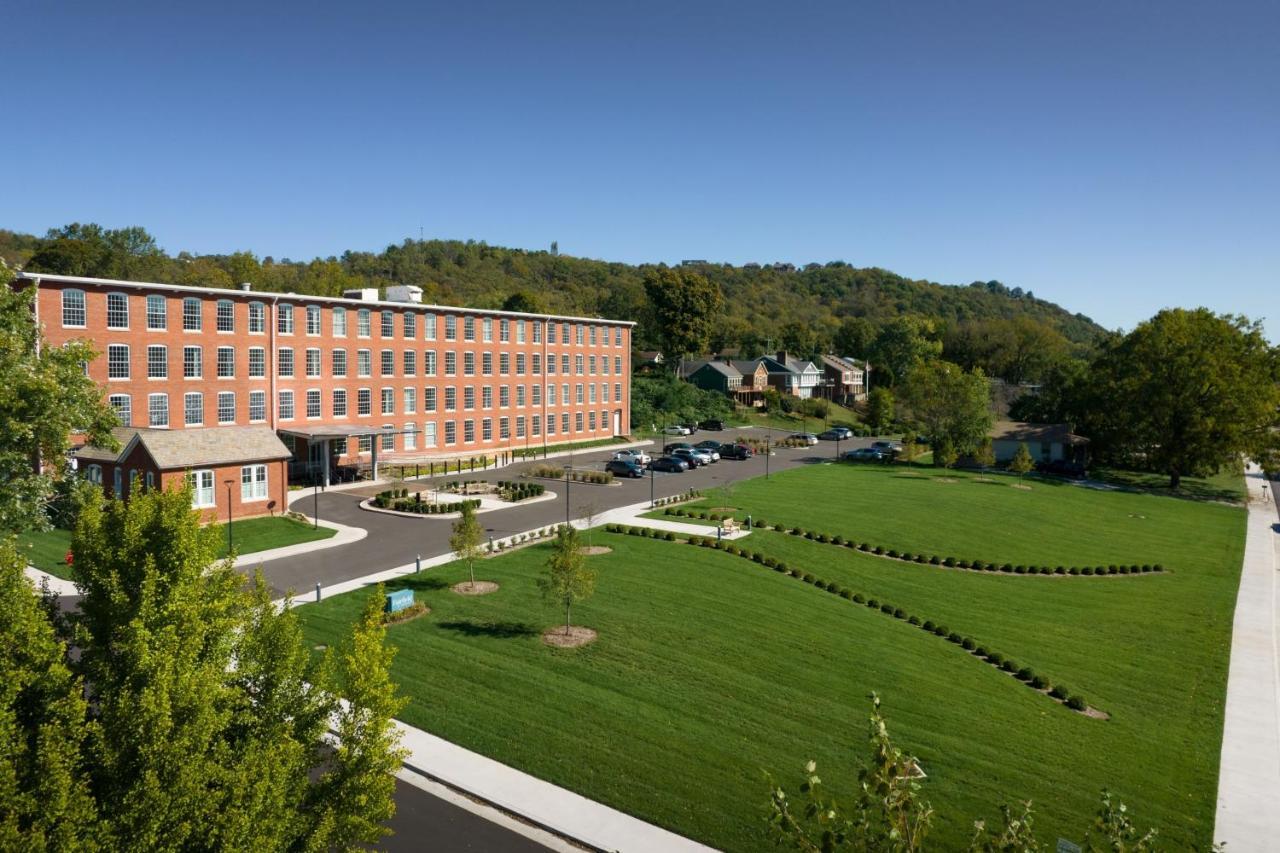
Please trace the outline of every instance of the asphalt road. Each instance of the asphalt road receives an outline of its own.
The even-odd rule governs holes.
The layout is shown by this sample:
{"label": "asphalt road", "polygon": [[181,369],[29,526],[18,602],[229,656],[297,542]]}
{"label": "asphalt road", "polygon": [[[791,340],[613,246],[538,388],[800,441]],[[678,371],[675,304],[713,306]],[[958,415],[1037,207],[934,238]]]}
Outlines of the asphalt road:
{"label": "asphalt road", "polygon": [[[369,530],[369,536],[355,543],[265,562],[261,568],[270,586],[279,594],[291,590],[305,598],[318,583],[326,586],[412,563],[417,555],[427,558],[447,553],[452,521],[428,516],[408,518],[359,509],[362,497],[342,492],[327,492],[317,498],[320,519]],[[566,514],[576,519],[585,517],[588,505],[598,512],[649,500],[676,495],[690,488],[710,489],[728,482],[763,476],[766,472],[766,457],[759,455],[747,460],[724,460],[682,473],[658,473],[639,479],[615,480],[616,485],[568,484],[562,481],[541,480],[558,498],[481,514],[480,521],[494,538],[566,522]],[[821,442],[813,447],[776,449],[767,462],[769,473],[832,460],[836,455],[836,442]],[[614,451],[607,449],[549,460],[553,464],[601,470]],[[537,462],[530,461],[486,472],[463,473],[462,478],[492,481],[514,479]],[[728,439],[739,433],[728,431],[721,433],[701,432],[691,437],[693,444],[708,437]],[[314,508],[311,497],[296,501],[291,507],[310,516]],[[840,442],[840,452],[870,444],[871,439],[855,439]],[[671,437],[670,441],[691,440]]]}
{"label": "asphalt road", "polygon": [[492,851],[496,853],[545,853],[549,849],[533,840],[401,780],[397,778],[395,796],[397,808],[396,816],[387,824],[393,833],[385,838],[377,847],[395,853],[413,853],[427,849],[444,853],[461,853],[465,851]]}

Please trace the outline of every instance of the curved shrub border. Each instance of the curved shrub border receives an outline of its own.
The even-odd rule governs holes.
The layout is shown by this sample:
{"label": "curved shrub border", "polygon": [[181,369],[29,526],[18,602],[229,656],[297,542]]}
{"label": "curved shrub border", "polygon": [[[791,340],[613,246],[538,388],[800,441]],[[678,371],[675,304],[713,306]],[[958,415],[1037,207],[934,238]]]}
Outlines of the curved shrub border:
{"label": "curved shrub border", "polygon": [[718,550],[741,557],[761,566],[797,579],[856,604],[862,605],[944,639],[991,666],[1007,673],[1025,685],[1076,712],[1098,719],[1109,719],[1109,715],[1088,705],[1084,698],[1061,685],[1052,683],[1029,667],[1023,666],[971,638],[952,631],[946,625],[921,618],[889,603],[870,598],[833,582],[824,580],[793,566],[732,542],[708,537],[693,536],[679,541],[673,532],[644,527],[612,523],[605,526],[606,531],[673,542],[682,541],[690,545]]}
{"label": "curved shrub border", "polygon": [[[1111,564],[1103,566],[1049,566],[1003,563],[920,554],[892,549],[835,535],[821,533],[795,526],[771,525],[760,519],[752,518],[753,529],[768,529],[819,542],[905,562],[972,571],[1041,576],[1105,576],[1162,573],[1166,571],[1162,564]],[[737,516],[733,513],[721,514],[675,507],[664,510],[664,514],[716,522]]]}

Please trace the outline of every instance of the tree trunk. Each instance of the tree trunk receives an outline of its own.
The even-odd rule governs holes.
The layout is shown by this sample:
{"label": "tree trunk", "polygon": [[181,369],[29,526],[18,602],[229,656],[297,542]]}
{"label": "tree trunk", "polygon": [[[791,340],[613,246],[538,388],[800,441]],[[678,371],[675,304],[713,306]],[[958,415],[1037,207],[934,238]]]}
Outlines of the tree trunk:
{"label": "tree trunk", "polygon": [[1170,475],[1169,488],[1172,490],[1177,490],[1180,486],[1181,476],[1180,471],[1176,469],[1171,470]]}
{"label": "tree trunk", "polygon": [[566,615],[565,636],[569,636],[571,632],[571,622],[570,615],[571,601],[566,598]]}
{"label": "tree trunk", "polygon": [[469,569],[471,584],[472,589],[474,589],[476,581],[474,575],[474,561],[469,559]]}

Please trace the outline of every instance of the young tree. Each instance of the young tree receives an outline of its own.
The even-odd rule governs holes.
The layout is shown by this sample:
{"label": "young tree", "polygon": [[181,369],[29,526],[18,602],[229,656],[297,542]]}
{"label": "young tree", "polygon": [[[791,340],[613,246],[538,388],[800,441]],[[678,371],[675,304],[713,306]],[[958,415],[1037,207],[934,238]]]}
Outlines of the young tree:
{"label": "young tree", "polygon": [[588,567],[580,548],[578,530],[564,524],[558,530],[552,553],[547,562],[547,572],[539,581],[539,586],[546,598],[564,606],[566,615],[565,635],[571,632],[571,605],[588,597],[594,592],[596,573]]}
{"label": "young tree", "polygon": [[46,510],[57,481],[66,475],[65,453],[70,433],[82,430],[95,445],[115,446],[111,430],[118,422],[112,410],[104,403],[101,389],[85,375],[83,365],[97,355],[87,340],[53,348],[45,344],[33,313],[34,287],[12,290],[9,271],[0,261],[0,484],[0,531],[18,531],[47,525]]}
{"label": "young tree", "polygon": [[474,561],[482,556],[481,546],[483,535],[483,529],[479,523],[473,507],[469,504],[464,502],[460,518],[454,523],[449,543],[457,559],[466,560],[469,570],[471,588],[475,587]]}
{"label": "young tree", "polygon": [[947,437],[959,454],[969,452],[988,435],[993,420],[988,382],[980,371],[966,373],[956,365],[941,360],[918,364],[897,391],[899,397],[935,444]]}
{"label": "young tree", "polygon": [[980,442],[972,454],[975,462],[984,472],[995,465],[995,457],[993,443],[989,437]]}
{"label": "young tree", "polygon": [[[346,849],[379,841],[394,804],[389,773],[401,760],[390,718],[400,707],[389,681],[390,652],[383,647],[381,625],[369,626],[368,612],[382,605],[377,591],[353,634],[352,652],[316,661],[304,643],[295,612],[277,608],[261,576],[248,588],[229,562],[214,563],[220,536],[217,527],[202,527],[188,491],[147,490],[124,502],[98,500],[83,507],[73,540],[81,602],[70,623],[72,634],[51,648],[52,608],[42,610],[47,626],[33,625],[15,590],[22,578],[16,567],[0,576],[7,614],[23,614],[5,629],[23,629],[30,655],[43,655],[41,680],[5,679],[0,690],[0,739],[17,729],[17,741],[36,746],[41,776],[7,774],[0,756],[0,786],[11,785],[0,800],[0,833],[24,803],[42,797],[48,828],[18,816],[22,850],[76,845],[50,841],[62,815],[75,813],[78,837],[110,850],[255,849]],[[331,720],[342,739],[336,747],[328,742]],[[56,665],[55,657],[71,670],[72,680]],[[60,743],[63,755],[47,752]],[[73,658],[63,641],[79,650]]]}
{"label": "young tree", "polygon": [[585,523],[585,531],[588,549],[592,547],[592,531],[600,511],[598,505],[593,501],[586,501],[578,507],[578,515]]}
{"label": "young tree", "polygon": [[867,405],[867,418],[868,424],[876,434],[882,434],[888,430],[894,419],[894,396],[892,391],[885,387],[876,387],[869,391]]}
{"label": "young tree", "polygon": [[1025,442],[1020,444],[1014,456],[1010,462],[1009,467],[1010,471],[1017,473],[1021,481],[1025,474],[1034,469],[1034,461],[1027,444]]}
{"label": "young tree", "polygon": [[936,466],[946,469],[955,465],[958,459],[958,453],[954,444],[949,437],[944,437],[939,441],[935,442],[933,446],[933,461]]}

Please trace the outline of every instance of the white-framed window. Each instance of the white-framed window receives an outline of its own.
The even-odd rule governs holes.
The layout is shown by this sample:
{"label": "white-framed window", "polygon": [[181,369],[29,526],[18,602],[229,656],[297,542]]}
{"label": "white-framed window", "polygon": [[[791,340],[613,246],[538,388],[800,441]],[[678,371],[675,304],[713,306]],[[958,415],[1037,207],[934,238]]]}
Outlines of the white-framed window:
{"label": "white-framed window", "polygon": [[499,406],[504,409],[510,406],[510,385],[501,385],[499,388]]}
{"label": "white-framed window", "polygon": [[320,335],[322,330],[321,321],[321,308],[317,305],[306,305],[306,334],[310,336]]}
{"label": "white-framed window", "polygon": [[332,335],[335,337],[347,337],[347,309],[343,307],[334,307],[331,312]]}
{"label": "white-framed window", "polygon": [[423,377],[433,377],[437,375],[437,365],[436,352],[433,350],[425,350],[423,353]]}
{"label": "white-framed window", "polygon": [[456,387],[452,386],[447,386],[444,390],[444,408],[446,412],[456,411],[457,405],[457,394]]}
{"label": "white-framed window", "polygon": [[622,368],[622,360],[621,356],[615,356],[614,361],[614,374],[620,375],[623,373]]}
{"label": "white-framed window", "polygon": [[[584,328],[583,324],[579,323],[575,325],[575,343],[580,346],[584,344]],[[567,333],[566,335],[566,341],[567,339]]]}
{"label": "white-framed window", "polygon": [[435,341],[437,333],[436,322],[436,316],[432,313],[428,313],[423,316],[424,339],[428,341]]}
{"label": "white-framed window", "polygon": [[241,501],[245,502],[265,500],[268,496],[268,483],[267,466],[263,464],[242,466],[241,473]]}
{"label": "white-framed window", "polygon": [[282,420],[292,420],[295,416],[295,409],[294,392],[291,390],[282,390],[278,392],[278,417]]}
{"label": "white-framed window", "polygon": [[493,407],[493,386],[487,385],[482,387],[481,401],[482,408],[489,409]]}
{"label": "white-framed window", "polygon": [[347,417],[347,393],[345,389],[340,388],[332,390],[332,415],[336,418]]}
{"label": "white-framed window", "polygon": [[456,376],[457,372],[457,354],[453,351],[446,351],[444,354],[444,376]]}
{"label": "white-framed window", "polygon": [[115,413],[122,426],[131,426],[131,396],[127,394],[113,394],[108,396],[108,403]]}
{"label": "white-framed window", "polygon": [[622,387],[621,383],[614,383],[614,398],[615,402],[622,402]]}
{"label": "white-framed window", "polygon": [[493,439],[493,420],[487,417],[482,419],[481,424],[481,432],[482,440],[486,442],[491,442]]}
{"label": "white-framed window", "polygon": [[481,371],[483,375],[493,375],[493,354],[490,352],[483,352],[481,356]]}
{"label": "white-framed window", "polygon": [[574,363],[575,375],[584,375],[584,358],[581,354],[574,356]]}
{"label": "white-framed window", "polygon": [[475,353],[468,351],[463,354],[463,373],[467,376],[474,376],[476,373],[476,360]]}
{"label": "white-framed window", "polygon": [[[557,343],[557,325],[553,322],[547,322],[547,341],[549,344],[553,344]],[[553,435],[554,431],[554,424],[551,424],[548,433]]]}
{"label": "white-framed window", "polygon": [[395,451],[395,439],[394,428],[392,424],[385,424],[382,426],[381,441],[381,450],[386,451]]}
{"label": "white-framed window", "polygon": [[308,348],[305,353],[305,373],[308,378],[317,378],[321,376],[321,349],[317,348]]}
{"label": "white-framed window", "polygon": [[[541,435],[541,416],[535,413],[532,418],[530,434],[534,437],[537,437]],[[535,329],[539,328],[535,324]]]}
{"label": "white-framed window", "polygon": [[493,341],[493,323],[492,318],[484,317],[482,323],[482,340],[487,343]]}
{"label": "white-framed window", "polygon": [[385,415],[396,413],[394,404],[395,396],[394,388],[381,388],[381,413]]}
{"label": "white-framed window", "polygon": [[389,349],[384,349],[380,351],[380,375],[385,377],[394,376],[395,370],[395,362],[394,351]]}
{"label": "white-framed window", "polygon": [[620,326],[614,328],[614,347],[620,347],[623,345],[623,328]]}
{"label": "white-framed window", "polygon": [[148,330],[167,330],[167,301],[163,295],[155,294],[146,295],[146,325]]}
{"label": "white-framed window", "polygon": [[362,308],[357,310],[357,336],[363,338],[367,338],[371,336],[371,310]]}
{"label": "white-framed window", "polygon": [[456,315],[445,315],[445,341],[456,341],[457,337],[457,319]]}
{"label": "white-framed window", "polygon": [[569,354],[562,354],[561,361],[561,373],[567,375],[570,373],[570,358]]}
{"label": "white-framed window", "polygon": [[342,348],[336,348],[331,353],[331,366],[332,376],[336,378],[346,378],[348,368],[347,351]]}
{"label": "white-framed window", "polygon": [[526,325],[524,320],[516,320],[516,342],[522,344],[526,342]]}
{"label": "white-framed window", "polygon": [[182,303],[183,331],[202,331],[202,300],[194,297],[184,297]]}
{"label": "white-framed window", "polygon": [[123,470],[120,466],[116,466],[114,470],[113,483],[113,495],[118,498],[123,497]]}
{"label": "white-framed window", "polygon": [[390,338],[394,337],[394,312],[390,310],[382,310],[380,313],[380,336],[383,338]]}
{"label": "white-framed window", "polygon": [[435,447],[437,442],[437,424],[433,421],[424,422],[423,439],[423,447]]}
{"label": "white-framed window", "polygon": [[264,422],[267,416],[266,409],[266,392],[262,390],[254,390],[249,392],[248,403],[250,423],[255,423]]}
{"label": "white-framed window", "polygon": [[186,392],[184,396],[184,425],[189,426],[202,426],[204,422],[203,394],[199,392]]}
{"label": "white-framed window", "polygon": [[164,379],[168,377],[167,362],[167,347],[163,345],[149,345],[147,349],[147,366],[149,379]]}
{"label": "white-framed window", "polygon": [[218,378],[235,378],[235,351],[234,347],[228,346],[220,346],[217,350],[217,374]]}
{"label": "white-framed window", "polygon": [[215,484],[214,471],[209,469],[191,471],[191,478],[193,491],[192,496],[192,505],[194,509],[215,507]]}
{"label": "white-framed window", "polygon": [[463,336],[465,341],[476,341],[476,317],[468,315],[463,318]]}
{"label": "white-framed window", "polygon": [[357,446],[359,454],[370,454],[372,447],[372,436],[368,435],[361,435],[357,437]]}
{"label": "white-framed window", "polygon": [[580,411],[575,413],[575,419],[574,432],[582,432],[584,424],[584,413]]}
{"label": "white-framed window", "polygon": [[128,296],[123,293],[107,293],[107,329],[129,329],[129,319]]}
{"label": "white-framed window", "polygon": [[250,303],[248,307],[248,330],[250,334],[265,334],[265,307],[264,303],[255,301]]}
{"label": "white-framed window", "polygon": [[95,464],[91,464],[86,467],[84,476],[86,481],[95,485],[102,485],[102,469],[101,465]]}
{"label": "white-framed window", "polygon": [[463,443],[474,443],[476,440],[475,420],[466,418],[463,422]]}
{"label": "white-framed window", "polygon": [[202,347],[198,345],[187,345],[183,347],[183,377],[186,379],[198,379],[202,378]]}
{"label": "white-framed window", "polygon": [[446,446],[454,445],[457,441],[457,431],[456,421],[452,420],[448,420],[444,422],[444,442]]}
{"label": "white-framed window", "polygon": [[423,388],[423,413],[435,413],[437,410],[437,388],[428,386]]}
{"label": "white-framed window", "polygon": [[168,395],[163,393],[148,394],[148,423],[151,428],[167,428],[169,424],[169,418]]}
{"label": "white-framed window", "polygon": [[499,353],[499,373],[502,375],[508,375],[510,372],[510,354],[506,352]]}
{"label": "white-framed window", "polygon": [[219,424],[231,424],[235,422],[236,416],[235,392],[224,391],[217,394],[217,416]]}
{"label": "white-framed window", "polygon": [[525,416],[521,415],[516,417],[516,431],[515,436],[517,439],[526,437],[526,421]]}
{"label": "white-framed window", "polygon": [[220,333],[229,333],[234,332],[234,302],[228,299],[221,299],[216,301],[216,331]]}
{"label": "white-framed window", "polygon": [[370,377],[372,370],[372,361],[371,350],[367,349],[359,349],[357,352],[357,377]]}
{"label": "white-framed window", "polygon": [[248,350],[248,374],[250,378],[261,378],[265,377],[265,349],[262,347],[250,347]]}
{"label": "white-framed window", "polygon": [[524,407],[526,404],[526,385],[516,385],[516,407]]}
{"label": "white-framed window", "polygon": [[403,314],[403,331],[405,339],[412,340],[416,338],[416,329],[417,315],[410,311]]}
{"label": "white-framed window", "polygon": [[293,305],[288,303],[282,303],[277,306],[277,333],[292,335],[294,331],[294,316]]}
{"label": "white-framed window", "polygon": [[130,378],[130,347],[126,344],[109,344],[108,349],[108,378],[112,380],[126,380]]}
{"label": "white-framed window", "polygon": [[288,347],[281,347],[278,351],[278,360],[277,375],[283,378],[292,378],[294,375],[294,352],[292,348]]}
{"label": "white-framed window", "polygon": [[499,439],[505,441],[510,439],[510,421],[509,417],[501,417],[499,421]]}
{"label": "white-framed window", "polygon": [[87,324],[87,316],[85,291],[76,289],[64,289],[61,294],[62,312],[62,326],[68,328],[84,328]]}
{"label": "white-framed window", "polygon": [[367,388],[361,388],[357,390],[357,416],[370,416],[372,411],[372,396],[371,389]]}
{"label": "white-framed window", "polygon": [[309,419],[317,419],[322,416],[321,391],[318,389],[308,389],[306,393],[305,403],[306,407],[306,417]]}
{"label": "white-framed window", "polygon": [[403,438],[403,450],[408,451],[415,450],[417,445],[416,438],[416,425],[412,423],[408,423],[404,425]]}
{"label": "white-framed window", "polygon": [[527,360],[525,353],[517,353],[515,362],[516,368],[515,372],[517,376],[522,376],[526,374]]}
{"label": "white-framed window", "polygon": [[548,384],[546,387],[547,404],[551,406],[557,405],[557,400],[556,385],[552,384]]}
{"label": "white-framed window", "polygon": [[406,387],[402,389],[403,414],[416,414],[416,409],[417,391],[415,387]]}
{"label": "white-framed window", "polygon": [[402,359],[403,375],[407,377],[416,376],[417,370],[417,354],[416,350],[404,350]]}
{"label": "white-framed window", "polygon": [[[542,321],[534,320],[536,321],[531,321],[532,331],[532,339],[533,343],[542,343]],[[534,434],[538,434],[536,431]]]}
{"label": "white-framed window", "polygon": [[534,385],[530,386],[531,398],[531,405],[537,407],[541,405],[541,395],[542,387],[539,383]]}
{"label": "white-framed window", "polygon": [[595,346],[597,342],[597,327],[591,326],[589,329],[589,342],[591,346]]}
{"label": "white-framed window", "polygon": [[463,407],[467,410],[474,410],[476,403],[476,395],[474,386],[465,386],[463,396]]}

